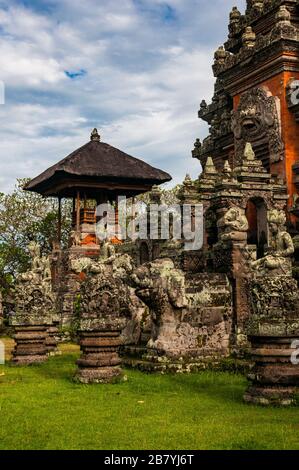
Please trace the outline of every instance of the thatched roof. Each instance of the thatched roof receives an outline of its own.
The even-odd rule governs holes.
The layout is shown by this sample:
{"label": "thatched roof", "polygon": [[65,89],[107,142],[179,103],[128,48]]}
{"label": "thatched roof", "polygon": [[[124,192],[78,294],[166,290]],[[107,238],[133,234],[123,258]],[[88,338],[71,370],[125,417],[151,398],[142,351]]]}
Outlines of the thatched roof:
{"label": "thatched roof", "polygon": [[80,186],[80,182],[89,181],[93,183],[110,182],[125,183],[126,187],[131,183],[138,184],[151,185],[161,184],[172,180],[171,176],[167,173],[154,167],[115,148],[101,141],[96,129],[92,133],[90,142],[81,147],[73,152],[68,156],[33,179],[26,185],[25,189],[47,195],[56,195],[57,191],[55,188],[59,182],[60,191],[63,191],[63,182],[68,180],[68,188],[70,188],[70,181],[77,181],[76,186]]}

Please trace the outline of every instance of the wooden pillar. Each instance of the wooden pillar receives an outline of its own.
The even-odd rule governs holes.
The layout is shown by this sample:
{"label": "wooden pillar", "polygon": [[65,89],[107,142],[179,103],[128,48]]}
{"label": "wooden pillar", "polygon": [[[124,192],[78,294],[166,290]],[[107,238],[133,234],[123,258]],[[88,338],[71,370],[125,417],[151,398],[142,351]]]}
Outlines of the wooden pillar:
{"label": "wooden pillar", "polygon": [[80,200],[80,192],[78,189],[77,194],[76,212],[76,231],[79,232],[80,232]]}
{"label": "wooden pillar", "polygon": [[59,197],[58,200],[58,242],[61,243],[61,239],[62,225],[61,206],[61,197]]}

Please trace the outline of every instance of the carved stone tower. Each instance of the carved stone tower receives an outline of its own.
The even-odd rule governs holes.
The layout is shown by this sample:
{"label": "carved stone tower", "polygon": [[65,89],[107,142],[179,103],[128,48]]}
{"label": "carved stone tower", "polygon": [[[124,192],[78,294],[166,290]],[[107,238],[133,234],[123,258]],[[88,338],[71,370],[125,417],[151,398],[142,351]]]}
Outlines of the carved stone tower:
{"label": "carved stone tower", "polygon": [[204,101],[200,105],[199,117],[208,122],[210,126],[210,134],[201,144],[197,139],[193,155],[205,166],[208,157],[212,156],[217,169],[222,169],[227,159],[232,168],[239,166],[243,156],[246,143],[251,143],[257,159],[261,160],[266,170],[274,176],[286,182],[289,197],[288,206],[290,212],[289,221],[295,227],[296,201],[298,195],[299,155],[299,141],[298,137],[299,125],[299,101],[296,81],[299,81],[299,0],[247,0],[247,9],[243,16],[235,6],[230,13],[229,32],[228,40],[216,51],[213,69],[216,80],[214,97],[210,106]]}

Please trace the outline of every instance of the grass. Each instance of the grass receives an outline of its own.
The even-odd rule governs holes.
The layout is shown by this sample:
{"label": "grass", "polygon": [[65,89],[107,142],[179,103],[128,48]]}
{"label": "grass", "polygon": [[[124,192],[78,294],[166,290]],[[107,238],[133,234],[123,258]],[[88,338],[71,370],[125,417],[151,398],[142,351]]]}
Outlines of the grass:
{"label": "grass", "polygon": [[[45,365],[25,367],[0,366],[0,449],[84,449],[127,450],[143,449],[147,450],[246,449],[299,449],[299,409],[262,408],[243,404],[242,397],[247,384],[245,378],[239,375],[207,372],[189,375],[174,375],[168,376],[146,375],[137,371],[127,371],[128,381],[118,385],[80,385],[72,382],[72,377],[76,368],[75,361],[78,356],[78,347],[65,344],[62,356],[51,358]],[[6,341],[7,351],[12,345],[11,341]]]}

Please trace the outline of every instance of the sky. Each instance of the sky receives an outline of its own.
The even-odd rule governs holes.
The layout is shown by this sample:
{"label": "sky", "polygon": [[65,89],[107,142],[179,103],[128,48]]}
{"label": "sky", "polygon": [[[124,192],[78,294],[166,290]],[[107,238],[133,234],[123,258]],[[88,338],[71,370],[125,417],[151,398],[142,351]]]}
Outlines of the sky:
{"label": "sky", "polygon": [[246,0],[0,0],[0,101],[3,84],[5,88],[5,103],[0,105],[0,192],[12,191],[16,178],[34,177],[88,141],[92,128],[97,127],[103,141],[170,173],[173,177],[172,185],[181,182],[188,172],[195,179],[201,171],[200,163],[190,156],[196,138],[204,138],[208,132],[208,126],[197,118],[197,113],[202,99],[210,100],[213,94],[214,80],[211,68],[214,52],[226,39],[229,13],[234,5],[244,12]]}

